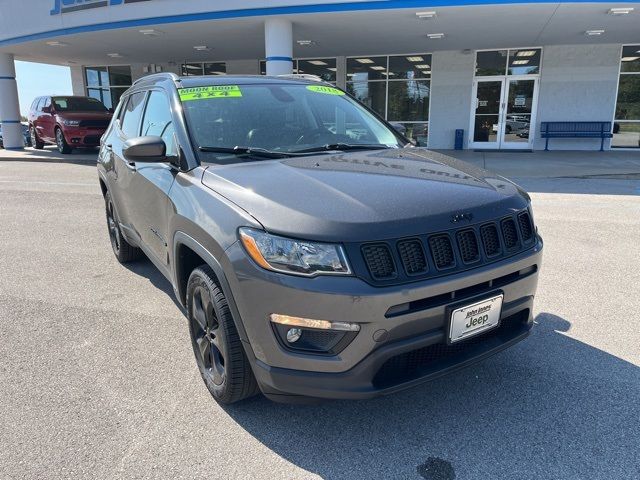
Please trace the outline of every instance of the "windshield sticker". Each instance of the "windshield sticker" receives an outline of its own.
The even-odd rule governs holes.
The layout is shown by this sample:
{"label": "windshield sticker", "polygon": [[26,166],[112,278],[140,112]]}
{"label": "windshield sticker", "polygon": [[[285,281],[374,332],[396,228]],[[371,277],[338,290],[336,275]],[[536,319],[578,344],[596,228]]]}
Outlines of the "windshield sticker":
{"label": "windshield sticker", "polygon": [[316,85],[311,85],[306,87],[308,91],[309,90],[313,92],[332,95],[344,95],[346,94],[342,91],[338,89],[333,87]]}
{"label": "windshield sticker", "polygon": [[225,85],[221,86],[208,86],[185,88],[178,89],[179,95],[181,101],[186,101],[210,99],[217,98],[242,97],[242,93],[238,85]]}

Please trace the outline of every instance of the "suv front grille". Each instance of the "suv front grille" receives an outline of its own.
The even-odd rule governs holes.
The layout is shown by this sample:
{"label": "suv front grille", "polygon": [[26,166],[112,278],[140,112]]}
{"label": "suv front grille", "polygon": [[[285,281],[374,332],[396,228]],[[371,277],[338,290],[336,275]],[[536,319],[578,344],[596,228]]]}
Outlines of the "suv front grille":
{"label": "suv front grille", "polygon": [[392,255],[389,248],[386,244],[371,244],[362,247],[362,252],[371,276],[375,279],[387,279],[395,276],[395,267]]}
{"label": "suv front grille", "polygon": [[531,224],[531,220],[530,216],[528,212],[523,212],[518,215],[518,220],[523,241],[528,242],[533,238],[533,229]]}
{"label": "suv front grille", "polygon": [[501,225],[506,249],[509,250],[514,249],[518,244],[518,236],[516,228],[516,224],[512,218],[507,218],[502,221]]}
{"label": "suv front grille", "polygon": [[455,259],[451,242],[448,236],[443,234],[430,237],[429,242],[431,252],[436,266],[439,270],[455,267]]}
{"label": "suv front grille", "polygon": [[110,122],[110,120],[81,120],[79,124],[80,127],[89,128],[107,128]]}
{"label": "suv front grille", "polygon": [[480,230],[485,253],[487,257],[493,257],[501,253],[500,241],[498,231],[494,224],[490,224],[482,226]]}
{"label": "suv front grille", "polygon": [[466,263],[472,263],[478,261],[480,258],[480,253],[476,236],[473,230],[469,229],[458,232],[457,236],[458,244],[463,262]]}
{"label": "suv front grille", "polygon": [[428,271],[428,265],[421,242],[416,239],[411,239],[398,242],[398,249],[402,263],[408,275],[415,275]]}
{"label": "suv front grille", "polygon": [[499,260],[534,246],[535,231],[530,214],[526,209],[497,221],[468,226],[456,230],[363,244],[346,244],[351,256],[360,254],[361,260],[354,262],[354,273],[373,284],[385,285],[410,282],[425,278],[439,276],[472,268]]}

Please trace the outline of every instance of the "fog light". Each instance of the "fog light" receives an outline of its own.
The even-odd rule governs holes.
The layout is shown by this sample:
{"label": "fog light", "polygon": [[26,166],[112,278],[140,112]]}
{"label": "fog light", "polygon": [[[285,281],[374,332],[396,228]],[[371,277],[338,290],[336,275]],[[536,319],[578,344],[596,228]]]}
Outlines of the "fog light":
{"label": "fog light", "polygon": [[271,322],[278,324],[305,328],[325,330],[333,330],[358,332],[360,328],[359,324],[344,322],[337,322],[304,318],[278,314],[271,314],[270,316]]}
{"label": "fog light", "polygon": [[297,328],[292,328],[287,331],[287,335],[286,336],[287,342],[292,343],[296,342],[301,337],[302,333],[301,329]]}

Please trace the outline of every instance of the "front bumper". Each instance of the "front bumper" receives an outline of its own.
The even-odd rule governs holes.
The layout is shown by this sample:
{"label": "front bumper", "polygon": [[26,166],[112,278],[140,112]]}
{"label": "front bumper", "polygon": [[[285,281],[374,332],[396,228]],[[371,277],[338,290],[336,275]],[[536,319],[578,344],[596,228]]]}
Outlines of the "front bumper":
{"label": "front bumper", "polygon": [[62,129],[65,139],[70,146],[75,147],[95,147],[99,146],[101,137],[105,134],[106,129],[102,128],[92,128],[76,127],[64,126]]}
{"label": "front bumper", "polygon": [[[502,261],[457,274],[399,286],[373,287],[355,277],[318,277],[310,279],[267,272],[252,263],[237,242],[227,250],[235,275],[229,281],[248,344],[247,350],[256,378],[264,393],[273,398],[288,396],[357,399],[386,394],[424,382],[470,364],[504,349],[525,338],[532,327],[532,309],[542,254],[542,243],[539,239],[532,248]],[[282,346],[275,336],[268,317],[272,312],[309,318],[358,323],[361,330],[346,348],[335,355],[326,356],[293,352]],[[504,294],[501,327],[450,347],[446,346],[447,309],[449,305],[490,296],[498,291]]]}

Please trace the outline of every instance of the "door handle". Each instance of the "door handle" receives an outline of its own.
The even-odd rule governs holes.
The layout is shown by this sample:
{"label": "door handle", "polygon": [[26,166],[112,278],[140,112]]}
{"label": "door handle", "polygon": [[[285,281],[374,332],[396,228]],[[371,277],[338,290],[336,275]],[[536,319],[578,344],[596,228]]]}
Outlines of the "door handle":
{"label": "door handle", "polygon": [[136,171],[136,166],[135,162],[131,162],[125,161],[124,163],[126,167],[132,171]]}

